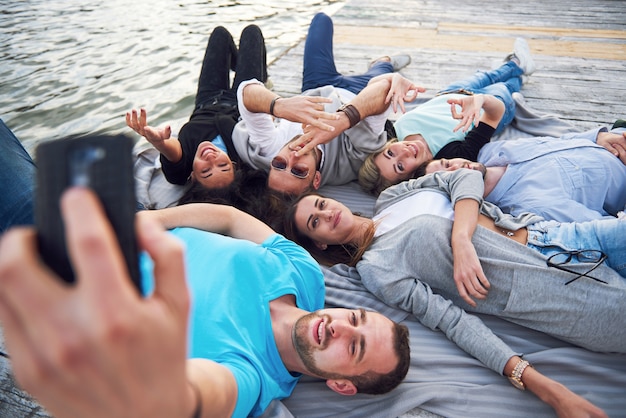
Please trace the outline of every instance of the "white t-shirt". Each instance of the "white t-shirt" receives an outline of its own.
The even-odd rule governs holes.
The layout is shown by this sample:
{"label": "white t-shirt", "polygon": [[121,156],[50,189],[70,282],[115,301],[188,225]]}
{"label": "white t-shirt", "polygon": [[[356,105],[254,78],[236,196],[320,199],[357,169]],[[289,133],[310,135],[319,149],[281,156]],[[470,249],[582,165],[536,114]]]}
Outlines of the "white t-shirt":
{"label": "white t-shirt", "polygon": [[385,209],[373,218],[376,225],[375,237],[380,236],[400,225],[410,219],[419,215],[428,214],[440,216],[454,221],[454,211],[450,199],[445,195],[436,191],[424,189],[401,200]]}

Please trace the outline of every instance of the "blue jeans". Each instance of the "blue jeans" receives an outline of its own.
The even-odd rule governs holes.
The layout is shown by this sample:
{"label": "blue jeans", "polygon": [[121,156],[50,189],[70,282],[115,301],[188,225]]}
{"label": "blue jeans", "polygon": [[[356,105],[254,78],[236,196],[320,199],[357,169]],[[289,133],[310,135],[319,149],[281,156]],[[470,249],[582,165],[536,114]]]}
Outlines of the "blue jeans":
{"label": "blue jeans", "polygon": [[333,50],[333,24],[331,18],[323,13],[317,13],[311,22],[305,44],[303,66],[303,72],[302,91],[328,85],[342,88],[357,94],[367,85],[370,79],[378,75],[393,72],[393,65],[388,62],[376,62],[362,75],[345,76],[339,73],[335,66]]}
{"label": "blue jeans", "polygon": [[528,247],[535,249],[548,257],[561,251],[578,250],[599,250],[607,255],[606,264],[626,278],[626,219],[607,218],[583,222],[560,223],[556,221],[542,221],[528,227]]}
{"label": "blue jeans", "polygon": [[17,138],[0,118],[0,234],[13,225],[32,225],[34,221],[33,197],[36,167],[30,156]]}
{"label": "blue jeans", "polygon": [[500,133],[513,119],[515,112],[515,103],[511,94],[520,91],[522,84],[522,78],[523,71],[514,61],[508,61],[495,70],[487,71],[478,71],[472,76],[464,80],[453,83],[442,90],[438,94],[450,93],[462,90],[477,94],[489,94],[494,96],[501,100],[505,106],[505,112],[497,128],[495,133]]}

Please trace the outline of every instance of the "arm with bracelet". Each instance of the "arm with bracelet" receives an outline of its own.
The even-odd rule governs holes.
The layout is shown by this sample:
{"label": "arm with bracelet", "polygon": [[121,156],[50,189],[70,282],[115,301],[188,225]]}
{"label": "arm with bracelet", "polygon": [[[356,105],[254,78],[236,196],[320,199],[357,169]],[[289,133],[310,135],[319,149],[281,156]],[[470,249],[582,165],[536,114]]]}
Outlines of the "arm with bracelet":
{"label": "arm with bracelet", "polygon": [[507,363],[505,367],[504,372],[514,387],[520,390],[528,390],[532,392],[543,401],[553,407],[559,417],[608,417],[603,411],[585,399],[566,388],[565,386],[553,380],[537,371],[530,362],[518,356],[513,356]]}
{"label": "arm with bracelet", "polygon": [[324,103],[330,103],[331,99],[318,96],[304,96],[300,95],[294,96],[288,98],[280,96],[269,90],[262,84],[254,82],[242,85],[242,94],[243,104],[249,112],[258,113],[266,113],[274,117],[288,120],[292,122],[314,125],[323,130],[333,130],[332,126],[327,123],[338,118],[335,114],[324,112]]}
{"label": "arm with bracelet", "polygon": [[[328,124],[333,126],[335,130],[331,132],[321,130],[315,126],[305,126],[304,130],[304,134],[300,139],[299,144],[293,145],[297,148],[299,147],[298,155],[304,154],[318,145],[330,142],[340,134],[348,129],[352,128],[360,122],[370,116],[381,115],[389,110],[391,101],[387,98],[392,89],[393,81],[391,77],[378,77],[371,80],[369,84],[355,97],[348,103],[340,107],[337,112],[341,117],[335,121],[328,121]],[[414,84],[402,77],[407,82],[401,83],[404,89],[415,89]]]}

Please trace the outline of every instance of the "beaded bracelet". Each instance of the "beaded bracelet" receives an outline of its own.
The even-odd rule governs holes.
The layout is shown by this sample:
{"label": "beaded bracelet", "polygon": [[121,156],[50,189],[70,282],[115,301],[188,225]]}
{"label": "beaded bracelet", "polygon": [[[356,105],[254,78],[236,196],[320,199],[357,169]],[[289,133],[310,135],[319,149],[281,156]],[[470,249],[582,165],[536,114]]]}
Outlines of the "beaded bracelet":
{"label": "beaded bracelet", "polygon": [[361,121],[361,116],[358,110],[354,105],[350,104],[343,104],[336,112],[344,112],[348,118],[350,127],[351,128]]}
{"label": "beaded bracelet", "polygon": [[272,116],[276,117],[276,115],[274,113],[274,108],[277,100],[283,98],[279,96],[277,96],[273,98],[270,104],[269,111],[269,112]]}

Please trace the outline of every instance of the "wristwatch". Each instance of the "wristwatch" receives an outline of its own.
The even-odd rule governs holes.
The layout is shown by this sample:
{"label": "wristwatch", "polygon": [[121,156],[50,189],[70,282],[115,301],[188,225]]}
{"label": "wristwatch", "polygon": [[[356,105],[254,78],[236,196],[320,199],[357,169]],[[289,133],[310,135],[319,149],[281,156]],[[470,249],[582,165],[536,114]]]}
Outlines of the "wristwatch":
{"label": "wristwatch", "polygon": [[518,389],[523,391],[526,388],[525,385],[521,379],[524,371],[527,367],[533,367],[528,361],[524,360],[520,360],[516,365],[508,378],[513,386]]}

